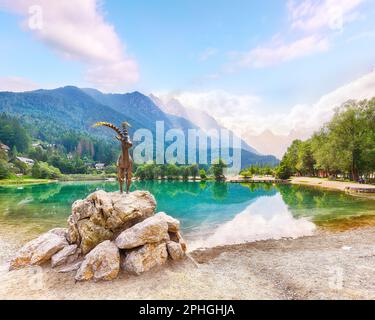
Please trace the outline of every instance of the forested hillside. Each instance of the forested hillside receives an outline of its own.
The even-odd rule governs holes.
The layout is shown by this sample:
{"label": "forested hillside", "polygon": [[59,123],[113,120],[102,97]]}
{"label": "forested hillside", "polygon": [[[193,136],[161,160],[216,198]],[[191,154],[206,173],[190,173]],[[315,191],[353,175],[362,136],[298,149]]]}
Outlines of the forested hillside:
{"label": "forested hillside", "polygon": [[[93,89],[81,89],[71,86],[50,90],[40,90],[22,93],[0,92],[0,111],[3,123],[0,129],[0,141],[14,149],[13,158],[16,154],[30,157],[35,160],[45,162],[58,168],[63,173],[86,173],[85,164],[99,162],[111,165],[115,163],[119,150],[118,142],[114,138],[114,133],[105,128],[92,128],[92,124],[98,121],[109,121],[119,126],[123,121],[131,122],[130,134],[141,128],[150,129],[154,134],[156,121],[164,121],[165,131],[173,128],[182,129],[186,134],[188,129],[200,129],[194,123],[182,117],[166,114],[148,97],[138,92],[123,94],[105,94]],[[277,164],[277,159],[272,156],[264,156],[242,149],[242,165],[245,166],[256,163],[268,163],[272,165]]]}

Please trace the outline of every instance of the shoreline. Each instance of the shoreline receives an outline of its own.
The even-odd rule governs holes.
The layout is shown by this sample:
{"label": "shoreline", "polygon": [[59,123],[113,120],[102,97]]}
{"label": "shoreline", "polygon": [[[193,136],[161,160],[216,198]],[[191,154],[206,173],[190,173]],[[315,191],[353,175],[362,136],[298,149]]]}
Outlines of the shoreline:
{"label": "shoreline", "polygon": [[24,186],[33,185],[46,184],[50,184],[60,182],[57,180],[37,179],[18,179],[20,180],[14,179],[7,179],[5,180],[0,180],[0,187]]}
{"label": "shoreline", "polygon": [[29,277],[35,273],[35,268],[6,272],[0,271],[0,299],[7,299],[183,299],[187,300],[194,299],[206,300],[211,299],[259,299],[263,300],[276,299],[288,300],[311,299],[375,299],[375,250],[375,226],[341,232],[330,232],[318,231],[315,235],[296,239],[270,240],[191,251],[191,254],[198,264],[198,268],[188,259],[175,263],[170,260],[166,266],[159,267],[140,276],[121,275],[117,280],[110,282],[74,282],[74,273],[60,274],[47,268],[39,268],[39,284]]}
{"label": "shoreline", "polygon": [[[369,198],[375,200],[375,185],[369,185],[352,182],[334,181],[330,181],[325,179],[308,177],[292,177],[289,184],[295,185],[299,185],[306,186],[323,189],[343,192],[350,195],[358,197],[364,197]],[[374,191],[368,193],[364,192],[356,192],[349,189],[351,188],[365,188],[370,189]]]}
{"label": "shoreline", "polygon": [[[261,183],[282,184],[301,185],[345,192],[351,194],[358,194],[371,195],[375,193],[375,185],[365,184],[360,184],[355,182],[333,181],[321,178],[311,177],[293,177],[288,180],[282,180],[269,177],[256,177],[253,179],[248,180],[237,177],[228,177],[227,180],[220,181],[220,183],[246,184]],[[0,186],[12,186],[36,184],[44,184],[70,182],[91,182],[100,181],[117,182],[116,177],[110,176],[77,175],[77,177],[71,176],[62,177],[62,178],[54,180],[48,179],[10,179],[0,180]],[[207,179],[203,180],[199,178],[194,179],[190,178],[186,180],[180,179],[164,179],[144,180],[144,181],[167,182],[214,182],[216,180]],[[363,193],[353,191],[352,193],[348,190],[349,188],[358,189],[371,189],[370,193],[363,192]],[[133,178],[133,181],[142,181],[136,178]]]}

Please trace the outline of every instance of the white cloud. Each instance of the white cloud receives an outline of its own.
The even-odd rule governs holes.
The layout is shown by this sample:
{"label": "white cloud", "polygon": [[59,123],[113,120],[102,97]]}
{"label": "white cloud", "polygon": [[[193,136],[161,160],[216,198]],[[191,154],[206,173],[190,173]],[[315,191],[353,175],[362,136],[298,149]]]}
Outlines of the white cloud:
{"label": "white cloud", "polygon": [[20,77],[0,77],[0,91],[4,91],[21,92],[34,90],[38,88],[37,84],[24,78]]}
{"label": "white cloud", "polygon": [[[252,141],[257,137],[269,145],[263,148],[258,145],[253,145],[261,152],[270,153],[270,150],[274,150],[274,155],[281,156],[291,140],[298,138],[304,139],[308,137],[315,131],[319,129],[322,125],[330,120],[334,113],[335,108],[340,106],[345,102],[351,99],[361,100],[371,98],[375,96],[375,70],[323,96],[315,104],[298,104],[291,108],[289,112],[285,113],[264,113],[262,109],[262,99],[254,95],[241,95],[219,90],[215,90],[204,92],[180,92],[167,94],[159,93],[157,94],[165,99],[177,98],[185,107],[202,110],[206,112],[213,117],[224,126],[232,130],[252,145]],[[265,130],[268,133],[264,135]]]}
{"label": "white cloud", "polygon": [[320,36],[312,35],[297,40],[293,42],[287,43],[278,40],[274,40],[268,45],[260,46],[246,53],[238,54],[238,66],[242,66],[256,68],[262,68],[272,66],[306,56],[315,53],[325,51],[328,49],[329,45],[328,39]]}
{"label": "white cloud", "polygon": [[57,1],[45,0],[22,0],[18,1],[8,0],[0,0],[0,8],[19,14],[25,18],[22,25],[24,30],[32,33],[38,39],[65,58],[81,62],[87,67],[85,77],[88,82],[105,91],[117,91],[126,88],[127,84],[137,82],[139,78],[137,62],[127,54],[125,46],[121,41],[113,26],[106,22],[103,13],[100,9],[99,1],[93,0],[82,0],[78,1],[72,0]]}
{"label": "white cloud", "polygon": [[[333,115],[336,108],[340,106],[347,101],[353,99],[358,100],[369,99],[375,96],[375,70],[358,79],[339,88],[334,91],[323,96],[314,104],[297,105],[293,107],[289,113],[276,114],[268,116],[249,118],[249,128],[257,128],[257,130],[246,130],[242,128],[243,138],[261,152],[269,153],[270,150],[274,150],[273,154],[281,157],[293,139],[306,139],[315,131],[322,127],[325,123],[329,122]],[[267,147],[257,143],[257,142],[267,143]]]}
{"label": "white cloud", "polygon": [[170,100],[174,98],[181,102],[185,107],[204,111],[215,118],[224,125],[232,127],[232,124],[236,123],[240,117],[240,115],[249,115],[261,101],[260,97],[253,95],[236,95],[223,90],[212,90],[205,92],[180,92],[164,93],[158,92],[156,96],[160,96],[164,100]]}
{"label": "white cloud", "polygon": [[320,98],[318,102],[312,106],[298,106],[292,109],[291,116],[292,116],[293,124],[296,129],[305,128],[310,128],[314,130],[320,127],[325,122],[329,121],[334,112],[334,109],[350,99],[362,100],[371,98],[375,96],[375,68],[373,71],[352,82],[347,84]]}
{"label": "white cloud", "polygon": [[308,0],[300,1],[290,0],[288,3],[288,9],[292,28],[299,29],[310,32],[326,28],[329,28],[333,30],[341,30],[345,24],[354,20],[359,16],[355,11],[365,0],[324,0],[316,1]]}
{"label": "white cloud", "polygon": [[299,1],[291,0],[287,2],[287,7],[289,18],[289,25],[286,32],[275,35],[271,41],[262,44],[253,49],[243,52],[236,52],[230,56],[234,59],[226,71],[233,71],[238,68],[263,68],[273,66],[328,50],[331,44],[333,34],[338,31],[342,31],[346,24],[355,20],[359,17],[359,13],[355,10],[366,0],[307,0]]}

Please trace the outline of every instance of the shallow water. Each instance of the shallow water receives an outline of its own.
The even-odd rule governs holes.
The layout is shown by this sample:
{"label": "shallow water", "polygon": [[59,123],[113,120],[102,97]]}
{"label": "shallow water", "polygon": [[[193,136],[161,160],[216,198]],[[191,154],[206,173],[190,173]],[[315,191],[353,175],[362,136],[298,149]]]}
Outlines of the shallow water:
{"label": "shallow water", "polygon": [[[153,193],[158,203],[158,211],[164,211],[180,220],[185,237],[189,240],[191,247],[210,246],[268,239],[293,238],[312,234],[317,225],[335,225],[335,221],[340,221],[355,217],[375,217],[375,200],[353,197],[340,192],[314,189],[307,187],[292,185],[283,185],[275,186],[263,184],[247,185],[206,182],[135,182],[131,188],[148,190]],[[58,226],[65,227],[72,203],[78,199],[82,199],[95,190],[101,189],[112,191],[117,190],[117,184],[110,182],[75,182],[17,187],[0,187],[0,230],[6,230],[11,233],[36,234]]]}

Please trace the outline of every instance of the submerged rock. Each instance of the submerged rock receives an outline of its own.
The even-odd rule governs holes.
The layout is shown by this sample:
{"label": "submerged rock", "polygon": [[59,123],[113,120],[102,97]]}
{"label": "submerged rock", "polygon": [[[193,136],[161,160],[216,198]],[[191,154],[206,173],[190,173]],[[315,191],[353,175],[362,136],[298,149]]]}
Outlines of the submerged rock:
{"label": "submerged rock", "polygon": [[160,242],[164,240],[169,240],[168,229],[168,225],[166,221],[162,219],[158,216],[153,216],[143,221],[124,231],[116,238],[115,242],[117,246],[121,249],[132,249],[143,245],[149,243],[156,243]]}
{"label": "submerged rock", "polygon": [[37,238],[29,242],[20,249],[10,263],[10,270],[17,269],[32,265],[40,265],[46,262],[56,253],[68,245],[67,241],[64,237],[53,232],[48,232],[43,234]]}
{"label": "submerged rock", "polygon": [[165,241],[160,243],[155,243],[147,244],[139,248],[133,250],[126,254],[123,260],[122,265],[123,270],[132,274],[138,275],[151,269],[156,266],[164,264],[168,258],[168,254],[166,245]]}
{"label": "submerged rock", "polygon": [[96,281],[101,280],[107,280],[107,281],[115,279],[118,275],[120,268],[120,255],[119,250],[113,242],[109,241],[104,241],[98,245],[88,254],[87,254],[78,271],[75,277],[76,281],[86,281],[92,279]]}

